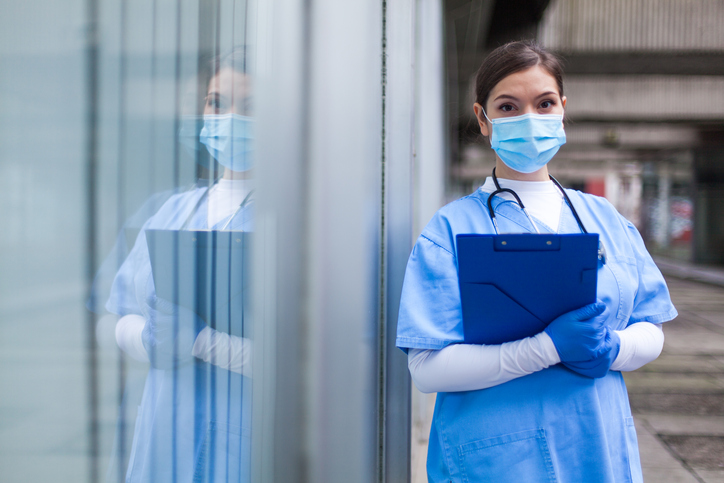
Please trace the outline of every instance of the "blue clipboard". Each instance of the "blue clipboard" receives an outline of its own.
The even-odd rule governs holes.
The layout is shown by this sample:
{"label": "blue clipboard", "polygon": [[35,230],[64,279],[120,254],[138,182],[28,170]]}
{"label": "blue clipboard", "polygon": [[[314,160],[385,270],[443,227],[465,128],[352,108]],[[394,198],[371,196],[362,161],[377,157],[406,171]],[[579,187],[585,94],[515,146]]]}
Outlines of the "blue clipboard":
{"label": "blue clipboard", "polygon": [[190,231],[168,230],[145,230],[156,294],[161,298],[194,311],[214,329],[234,335],[242,336],[244,316],[249,306],[250,253],[251,237],[249,233],[234,231]]}
{"label": "blue clipboard", "polygon": [[531,336],[540,332],[556,317],[596,301],[599,234],[525,234],[493,235],[457,234],[457,250],[459,283],[462,307],[464,342],[474,344],[498,344]]}

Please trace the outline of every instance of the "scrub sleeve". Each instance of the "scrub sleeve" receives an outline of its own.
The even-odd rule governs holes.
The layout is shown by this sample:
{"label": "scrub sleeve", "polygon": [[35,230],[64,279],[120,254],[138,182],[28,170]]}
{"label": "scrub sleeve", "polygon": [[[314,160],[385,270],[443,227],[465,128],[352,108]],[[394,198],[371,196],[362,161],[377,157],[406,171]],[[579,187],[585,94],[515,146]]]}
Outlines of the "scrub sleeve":
{"label": "scrub sleeve", "polygon": [[[428,449],[428,477],[431,482],[453,481],[642,482],[636,436],[624,382],[620,372],[611,371],[601,379],[584,377],[559,364],[538,372],[490,388],[474,391],[438,393]],[[462,316],[458,284],[455,236],[464,233],[495,233],[486,208],[488,193],[479,190],[442,208],[424,229],[410,255],[404,281],[398,323],[397,346],[406,352],[408,348],[437,349],[463,341]],[[610,308],[609,326],[620,331],[632,323],[644,321],[660,324],[676,317],[665,282],[647,251],[635,227],[621,216],[605,199],[570,190],[566,191],[588,231],[599,235],[607,251],[606,264],[599,264],[597,296]],[[502,233],[530,232],[533,228],[516,203],[495,197],[492,202]],[[559,233],[579,233],[580,229],[567,205],[563,203]]]}

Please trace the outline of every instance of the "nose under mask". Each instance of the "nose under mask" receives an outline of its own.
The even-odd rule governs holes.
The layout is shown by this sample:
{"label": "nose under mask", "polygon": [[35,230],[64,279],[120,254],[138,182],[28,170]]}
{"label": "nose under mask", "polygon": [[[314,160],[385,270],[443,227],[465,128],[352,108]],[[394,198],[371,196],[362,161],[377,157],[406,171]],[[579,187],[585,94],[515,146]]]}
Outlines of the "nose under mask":
{"label": "nose under mask", "polygon": [[548,163],[566,141],[565,132],[563,128],[563,115],[547,114],[527,114],[490,120],[483,110],[486,119],[492,124],[491,147],[505,164],[513,170],[523,173],[531,173],[540,169]]}
{"label": "nose under mask", "polygon": [[200,140],[206,147],[209,152],[220,164],[233,171],[242,172],[253,168],[253,137],[254,121],[251,117],[234,114],[225,114],[223,115],[204,115],[204,125],[199,135]]}

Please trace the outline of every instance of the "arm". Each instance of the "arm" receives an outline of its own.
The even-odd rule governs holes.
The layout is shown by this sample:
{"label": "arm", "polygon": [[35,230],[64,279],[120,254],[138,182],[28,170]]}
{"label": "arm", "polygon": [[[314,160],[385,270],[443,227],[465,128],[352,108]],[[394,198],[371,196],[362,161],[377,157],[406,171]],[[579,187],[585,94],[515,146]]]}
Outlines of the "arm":
{"label": "arm", "polygon": [[251,340],[217,331],[207,326],[201,331],[197,337],[192,350],[192,355],[206,362],[224,369],[240,374],[247,377],[251,377]]}
{"label": "arm", "polygon": [[453,344],[439,350],[410,349],[408,356],[408,366],[413,380],[418,389],[424,393],[465,391],[482,389],[495,386],[519,377],[534,373],[561,362],[551,338],[543,332],[535,336],[498,345]]}
{"label": "arm", "polygon": [[649,322],[641,322],[632,324],[622,331],[616,331],[620,339],[620,349],[617,357],[611,366],[610,370],[621,371],[633,371],[654,360],[659,356],[663,348],[664,342],[664,335],[661,325],[657,325]]}
{"label": "arm", "polygon": [[[251,344],[249,340],[241,337],[221,333],[206,326],[197,336],[190,354],[211,364],[248,377],[251,377]],[[131,314],[120,318],[116,325],[115,333],[118,346],[133,359],[143,362],[149,362],[149,356],[143,344],[142,336],[146,321],[142,315]]]}
{"label": "arm", "polygon": [[145,318],[140,315],[134,314],[130,314],[120,318],[116,323],[115,332],[116,341],[120,349],[129,356],[134,359],[143,362],[149,362],[149,358],[142,341],[142,333],[146,322]]}
{"label": "arm", "polygon": [[[544,369],[560,362],[560,358],[552,341],[546,333],[542,332],[536,336],[499,345],[481,345],[459,344],[451,345],[439,350],[410,349],[408,356],[408,367],[416,387],[423,393],[467,391],[483,389],[495,386]],[[622,331],[616,331],[621,341],[619,353],[611,367],[614,371],[633,371],[656,359],[662,350],[664,337],[661,326],[646,322],[633,324]]]}

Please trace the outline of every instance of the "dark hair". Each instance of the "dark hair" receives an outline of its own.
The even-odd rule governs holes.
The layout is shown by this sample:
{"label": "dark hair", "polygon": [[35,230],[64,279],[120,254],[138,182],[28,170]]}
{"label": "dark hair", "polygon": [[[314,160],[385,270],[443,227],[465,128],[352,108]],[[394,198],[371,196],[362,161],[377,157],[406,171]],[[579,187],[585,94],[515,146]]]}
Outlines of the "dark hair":
{"label": "dark hair", "polygon": [[510,75],[538,65],[542,66],[556,81],[560,97],[563,97],[563,69],[560,59],[533,41],[514,41],[500,46],[490,53],[483,62],[476,75],[475,94],[476,101],[484,108],[491,91],[501,80]]}

